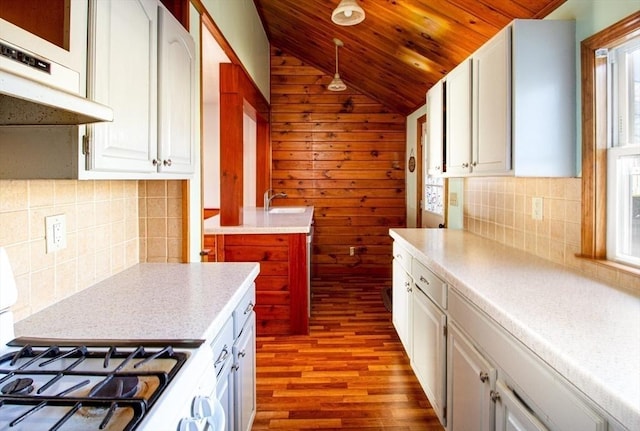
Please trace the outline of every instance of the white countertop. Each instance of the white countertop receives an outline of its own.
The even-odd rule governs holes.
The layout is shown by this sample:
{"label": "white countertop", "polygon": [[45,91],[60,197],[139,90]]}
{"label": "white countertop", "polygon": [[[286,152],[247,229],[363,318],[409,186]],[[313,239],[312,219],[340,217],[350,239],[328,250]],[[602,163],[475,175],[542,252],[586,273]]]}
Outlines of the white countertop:
{"label": "white countertop", "polygon": [[16,336],[87,339],[197,339],[210,340],[231,314],[235,305],[251,286],[259,272],[259,263],[204,263],[178,264],[144,263],[132,267],[16,323],[15,328]]}
{"label": "white countertop", "polygon": [[464,231],[437,229],[391,229],[391,236],[487,314],[573,384],[583,393],[629,429],[640,430],[640,298],[586,277],[565,267]]}
{"label": "white countertop", "polygon": [[[265,212],[263,207],[253,208],[245,208],[242,210],[243,224],[238,226],[220,226],[220,216],[218,215],[209,218],[204,221],[204,234],[259,234],[282,233],[310,233],[313,219],[314,206],[307,206],[305,207],[294,207],[304,209],[304,211],[299,213],[283,214],[276,214]],[[286,207],[271,207],[274,208],[288,208]]]}

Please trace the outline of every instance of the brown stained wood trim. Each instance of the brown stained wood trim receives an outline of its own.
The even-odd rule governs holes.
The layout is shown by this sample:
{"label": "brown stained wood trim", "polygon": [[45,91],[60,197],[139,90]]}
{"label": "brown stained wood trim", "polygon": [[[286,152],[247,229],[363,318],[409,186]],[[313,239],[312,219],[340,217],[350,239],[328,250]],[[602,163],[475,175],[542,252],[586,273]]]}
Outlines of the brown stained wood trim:
{"label": "brown stained wood trim", "polygon": [[426,124],[426,114],[418,118],[417,123],[417,137],[415,157],[416,157],[416,227],[422,227],[422,207],[424,183],[423,178],[423,144],[424,140],[423,131],[423,125]]}
{"label": "brown stained wood trim", "polygon": [[606,259],[606,151],[607,145],[606,130],[607,126],[606,109],[606,61],[595,59],[595,50],[602,48],[610,48],[640,34],[640,12],[639,11],[582,41],[581,46],[582,122],[582,239],[581,256],[593,259]]}
{"label": "brown stained wood trim", "polygon": [[306,234],[291,234],[289,237],[288,257],[289,263],[289,269],[290,313],[289,311],[291,321],[290,326],[291,334],[300,335],[307,335],[309,330],[308,311],[307,270],[306,263],[307,259],[306,244]]}
{"label": "brown stained wood trim", "polygon": [[268,121],[261,121],[263,120],[257,122],[256,157],[256,207],[261,207],[264,205],[263,200],[263,193],[267,190],[271,188],[271,166],[272,160],[271,149],[270,126]]}

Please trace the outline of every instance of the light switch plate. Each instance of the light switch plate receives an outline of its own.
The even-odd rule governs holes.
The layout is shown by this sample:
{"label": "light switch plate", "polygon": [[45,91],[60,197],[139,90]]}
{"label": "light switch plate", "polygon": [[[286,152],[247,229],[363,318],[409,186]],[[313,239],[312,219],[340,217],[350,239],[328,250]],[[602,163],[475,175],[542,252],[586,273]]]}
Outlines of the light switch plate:
{"label": "light switch plate", "polygon": [[45,232],[46,246],[46,253],[48,254],[66,248],[66,218],[65,214],[45,217],[46,233]]}

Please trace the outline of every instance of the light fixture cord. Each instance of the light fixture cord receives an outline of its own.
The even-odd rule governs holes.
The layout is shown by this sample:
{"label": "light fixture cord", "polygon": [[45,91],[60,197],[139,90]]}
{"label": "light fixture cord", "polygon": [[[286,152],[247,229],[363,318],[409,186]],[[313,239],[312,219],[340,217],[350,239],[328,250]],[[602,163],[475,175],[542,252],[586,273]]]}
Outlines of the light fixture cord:
{"label": "light fixture cord", "polygon": [[336,52],[336,74],[340,73],[338,71],[338,44],[335,44]]}

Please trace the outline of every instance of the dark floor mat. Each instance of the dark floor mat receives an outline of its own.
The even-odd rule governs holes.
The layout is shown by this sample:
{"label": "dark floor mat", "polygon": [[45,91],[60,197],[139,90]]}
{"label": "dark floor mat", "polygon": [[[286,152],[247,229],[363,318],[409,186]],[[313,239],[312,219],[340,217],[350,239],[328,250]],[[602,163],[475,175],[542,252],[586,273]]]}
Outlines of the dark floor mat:
{"label": "dark floor mat", "polygon": [[382,289],[381,294],[384,305],[387,310],[387,311],[392,312],[392,291],[391,287],[387,287],[387,288]]}

